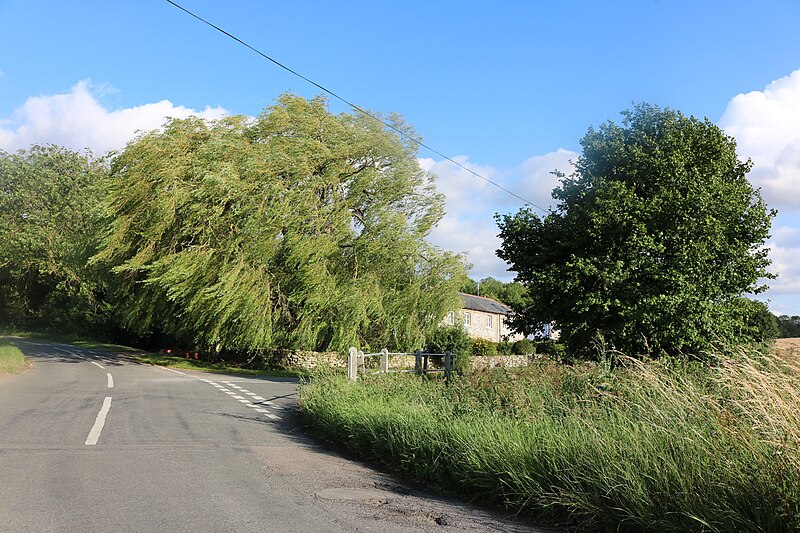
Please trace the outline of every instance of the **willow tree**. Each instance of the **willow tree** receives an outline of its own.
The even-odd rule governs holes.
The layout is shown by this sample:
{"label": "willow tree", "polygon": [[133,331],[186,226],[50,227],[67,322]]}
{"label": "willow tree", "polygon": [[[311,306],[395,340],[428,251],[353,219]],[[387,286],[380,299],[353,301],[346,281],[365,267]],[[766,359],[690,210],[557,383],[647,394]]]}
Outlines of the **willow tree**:
{"label": "willow tree", "polygon": [[399,135],[376,120],[362,115],[329,113],[325,100],[285,95],[255,120],[237,116],[209,123],[196,118],[169,121],[162,131],[146,133],[135,140],[113,161],[107,216],[110,224],[95,262],[109,266],[117,275],[120,303],[126,305],[128,325],[142,332],[158,329],[206,348],[248,351],[280,347],[341,350],[350,345],[406,348],[419,347],[425,335],[458,302],[456,288],[464,271],[462,258],[429,245],[424,238],[443,215],[443,201],[430,176],[418,167],[412,130],[397,116],[386,119],[407,135]]}

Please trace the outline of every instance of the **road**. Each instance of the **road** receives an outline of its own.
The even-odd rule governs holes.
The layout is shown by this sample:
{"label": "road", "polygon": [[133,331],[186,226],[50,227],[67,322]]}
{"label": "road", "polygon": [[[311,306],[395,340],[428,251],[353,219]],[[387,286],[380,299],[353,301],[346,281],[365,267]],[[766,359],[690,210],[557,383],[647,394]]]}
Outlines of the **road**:
{"label": "road", "polygon": [[123,356],[51,343],[13,339],[34,366],[22,375],[0,380],[0,531],[53,531],[286,532],[532,531],[524,522],[424,492],[319,445],[303,434],[296,410],[297,380],[232,376],[175,370],[141,364]]}

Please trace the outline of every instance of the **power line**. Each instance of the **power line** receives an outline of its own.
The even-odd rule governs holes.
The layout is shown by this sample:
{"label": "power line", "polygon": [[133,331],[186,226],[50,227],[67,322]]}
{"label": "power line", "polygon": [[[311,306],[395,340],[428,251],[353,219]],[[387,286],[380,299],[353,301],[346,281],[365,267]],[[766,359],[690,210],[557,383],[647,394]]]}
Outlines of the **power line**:
{"label": "power line", "polygon": [[180,5],[172,0],[165,0],[170,4],[242,45],[274,64],[316,87],[359,112],[379,122],[407,139],[452,163],[480,179],[490,184],[512,196],[544,212],[547,210],[490,179],[485,177],[450,157],[419,140],[408,135],[396,127],[332,91],[273,58],[232,34]]}

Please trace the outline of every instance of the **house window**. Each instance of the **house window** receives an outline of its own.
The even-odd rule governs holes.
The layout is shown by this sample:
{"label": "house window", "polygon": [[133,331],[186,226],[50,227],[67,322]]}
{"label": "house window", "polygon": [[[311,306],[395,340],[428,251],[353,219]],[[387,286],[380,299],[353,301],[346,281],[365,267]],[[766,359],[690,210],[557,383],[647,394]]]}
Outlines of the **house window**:
{"label": "house window", "polygon": [[487,328],[491,329],[493,321],[492,316],[488,316],[486,322]]}
{"label": "house window", "polygon": [[466,312],[464,316],[464,324],[467,326],[471,325],[471,314],[468,312]]}
{"label": "house window", "polygon": [[451,310],[448,314],[448,324],[453,325],[454,323],[454,312],[452,311]]}

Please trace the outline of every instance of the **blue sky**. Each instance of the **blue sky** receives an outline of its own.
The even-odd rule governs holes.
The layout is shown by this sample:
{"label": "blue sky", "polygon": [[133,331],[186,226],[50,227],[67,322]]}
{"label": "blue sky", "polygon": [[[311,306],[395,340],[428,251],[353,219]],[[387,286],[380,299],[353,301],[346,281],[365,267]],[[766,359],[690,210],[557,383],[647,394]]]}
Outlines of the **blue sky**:
{"label": "blue sky", "polygon": [[[539,204],[546,205],[554,183],[550,171],[557,168],[568,172],[587,127],[619,118],[619,111],[641,100],[710,119],[738,138],[740,156],[755,159],[751,180],[780,212],[769,244],[779,277],[766,295],[774,311],[800,315],[800,31],[800,3],[794,0],[754,2],[734,1],[498,2],[221,2],[186,0],[179,2],[289,66],[364,107],[381,112],[400,112],[433,147]],[[0,0],[0,148],[11,150],[46,141],[100,152],[124,146],[135,130],[157,128],[166,116],[256,114],[286,90],[311,98],[320,91],[160,0],[59,2]],[[448,197],[448,214],[430,238],[434,243],[467,253],[475,276],[512,277],[493,253],[498,244],[492,213],[517,211],[521,203],[432,154],[420,152],[421,164],[439,175],[440,188]],[[332,111],[344,111],[347,107],[332,101]]]}

